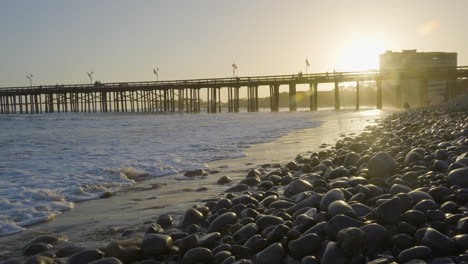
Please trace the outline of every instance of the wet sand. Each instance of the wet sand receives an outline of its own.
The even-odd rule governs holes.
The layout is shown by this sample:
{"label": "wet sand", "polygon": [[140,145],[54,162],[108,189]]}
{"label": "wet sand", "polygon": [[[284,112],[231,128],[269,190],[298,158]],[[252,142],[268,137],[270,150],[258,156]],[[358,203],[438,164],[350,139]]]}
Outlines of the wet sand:
{"label": "wet sand", "polygon": [[366,126],[395,111],[366,110],[368,111],[344,111],[337,113],[333,111],[324,111],[312,114],[316,115],[318,120],[323,122],[321,126],[294,132],[268,143],[255,145],[245,150],[246,157],[236,159],[216,161],[206,164],[210,170],[219,172],[205,177],[186,180],[180,180],[181,174],[142,181],[128,189],[117,193],[110,198],[88,201],[76,204],[75,208],[60,215],[53,221],[36,225],[21,233],[0,238],[0,255],[9,255],[10,251],[18,248],[31,238],[41,233],[61,233],[67,235],[73,243],[89,247],[100,247],[115,239],[122,239],[122,230],[131,230],[150,220],[155,220],[160,214],[165,213],[172,215],[177,223],[184,210],[196,204],[201,204],[207,200],[217,198],[223,195],[225,189],[233,185],[220,186],[216,182],[220,177],[225,175],[231,177],[234,183],[245,176],[247,171],[265,164],[279,163],[284,164],[294,159],[297,154],[312,151],[317,151],[324,147],[322,144],[334,144],[340,137],[359,133]]}

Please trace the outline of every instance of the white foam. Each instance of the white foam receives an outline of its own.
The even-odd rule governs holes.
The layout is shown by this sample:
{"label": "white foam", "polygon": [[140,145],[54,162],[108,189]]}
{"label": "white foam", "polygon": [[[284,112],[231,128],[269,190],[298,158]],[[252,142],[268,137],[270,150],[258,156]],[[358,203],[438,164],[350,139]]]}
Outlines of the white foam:
{"label": "white foam", "polygon": [[247,113],[229,114],[225,113],[213,115],[205,114],[164,115],[150,114],[64,114],[0,116],[0,236],[22,231],[26,226],[52,219],[63,211],[73,208],[75,202],[100,198],[104,192],[114,192],[139,180],[149,177],[157,177],[189,170],[203,168],[207,162],[222,159],[234,158],[243,156],[242,149],[254,144],[270,141],[292,131],[320,125],[312,119],[314,115],[308,112],[294,113]]}

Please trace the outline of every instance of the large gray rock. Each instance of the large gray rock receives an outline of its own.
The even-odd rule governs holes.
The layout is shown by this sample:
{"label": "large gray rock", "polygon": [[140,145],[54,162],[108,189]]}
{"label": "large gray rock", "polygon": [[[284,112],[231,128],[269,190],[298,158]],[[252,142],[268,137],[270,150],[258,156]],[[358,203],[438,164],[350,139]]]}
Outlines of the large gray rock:
{"label": "large gray rock", "polygon": [[375,154],[369,161],[368,164],[368,176],[371,178],[386,178],[390,176],[393,170],[396,166],[396,162],[389,154],[382,152]]}
{"label": "large gray rock", "polygon": [[255,258],[257,264],[281,264],[285,254],[282,244],[278,243],[273,243],[268,247],[260,252],[256,254]]}
{"label": "large gray rock", "polygon": [[160,234],[148,233],[150,234],[146,234],[143,240],[142,244],[142,248],[144,255],[151,256],[155,256],[167,253],[171,249],[173,245],[173,241],[171,236]]}
{"label": "large gray rock", "polygon": [[320,203],[320,208],[325,211],[328,210],[329,205],[333,202],[339,200],[344,200],[345,198],[344,194],[343,193],[340,189],[332,189],[325,194]]}
{"label": "large gray rock", "polygon": [[209,224],[208,231],[209,233],[214,232],[221,232],[227,227],[225,226],[233,224],[237,221],[237,217],[236,213],[230,212],[226,212],[218,217]]}
{"label": "large gray rock", "polygon": [[287,197],[290,197],[298,194],[304,192],[313,190],[313,186],[308,182],[303,180],[295,180],[288,184],[284,191],[284,195]]}
{"label": "large gray rock", "polygon": [[466,168],[459,168],[452,171],[447,175],[447,179],[450,184],[460,186],[464,188],[468,187],[468,167],[464,167]]}

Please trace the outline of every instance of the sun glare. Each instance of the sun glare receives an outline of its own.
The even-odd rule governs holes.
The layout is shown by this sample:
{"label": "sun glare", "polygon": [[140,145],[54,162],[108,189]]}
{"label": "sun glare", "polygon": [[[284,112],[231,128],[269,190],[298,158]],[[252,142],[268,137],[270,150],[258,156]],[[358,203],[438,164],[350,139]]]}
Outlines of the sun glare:
{"label": "sun glare", "polygon": [[338,54],[336,63],[337,71],[348,71],[369,70],[378,69],[379,65],[379,55],[385,51],[384,45],[374,40],[355,40],[346,42]]}

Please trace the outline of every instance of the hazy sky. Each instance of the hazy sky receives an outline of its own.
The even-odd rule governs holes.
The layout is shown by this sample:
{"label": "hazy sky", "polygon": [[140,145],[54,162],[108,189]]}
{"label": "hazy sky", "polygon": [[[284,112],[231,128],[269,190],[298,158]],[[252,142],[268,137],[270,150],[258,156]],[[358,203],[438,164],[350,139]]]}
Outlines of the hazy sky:
{"label": "hazy sky", "polygon": [[94,79],[106,82],[154,80],[152,68],[160,67],[160,80],[232,76],[231,63],[237,63],[239,76],[289,74],[305,70],[305,59],[310,60],[309,72],[370,69],[378,67],[378,54],[386,50],[417,49],[421,51],[441,51],[458,52],[458,65],[468,65],[468,36],[465,31],[468,24],[468,1],[464,0],[369,0],[314,1],[248,0],[231,0],[153,1],[87,0],[74,1],[58,0],[0,0],[0,86],[18,86],[29,85],[26,74],[33,73],[33,84],[88,83],[87,71],[94,71]]}

